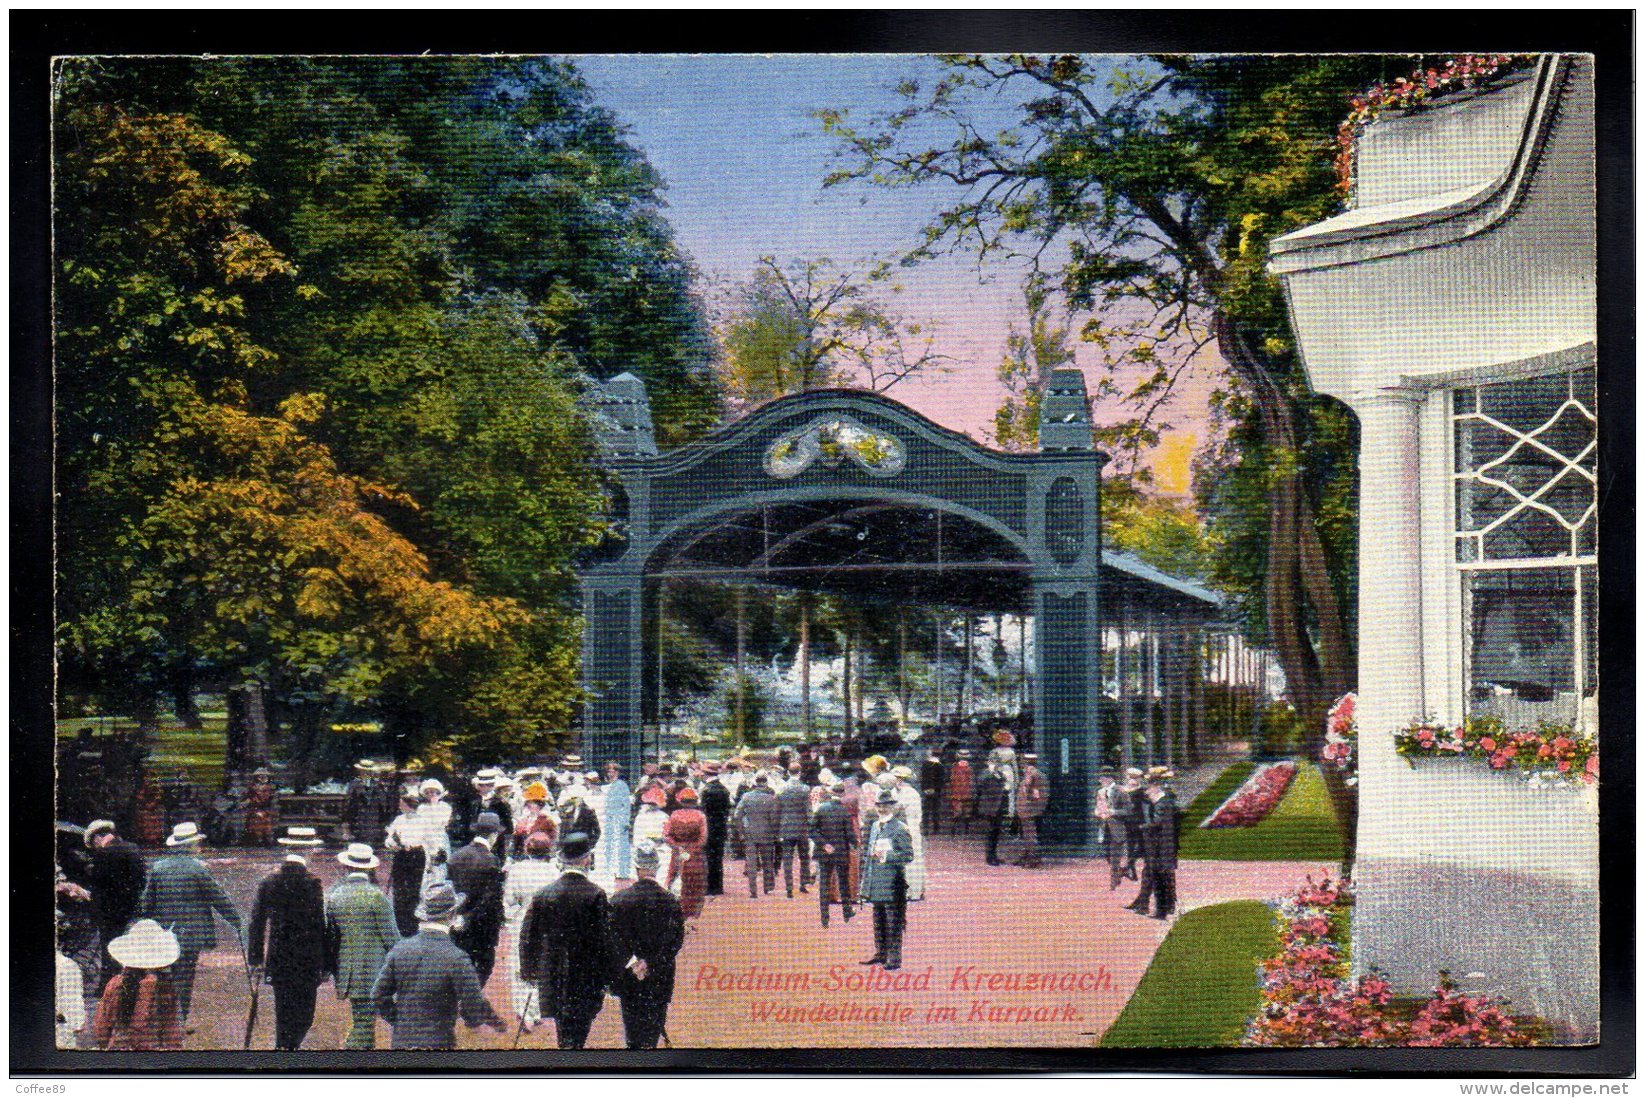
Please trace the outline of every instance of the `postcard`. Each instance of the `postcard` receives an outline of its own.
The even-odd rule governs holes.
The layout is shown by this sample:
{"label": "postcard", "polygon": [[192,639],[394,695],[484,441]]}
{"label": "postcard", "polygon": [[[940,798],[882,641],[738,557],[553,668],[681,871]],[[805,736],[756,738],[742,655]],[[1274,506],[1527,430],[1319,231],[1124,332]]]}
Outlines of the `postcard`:
{"label": "postcard", "polygon": [[646,1056],[792,1050],[1072,1051],[1157,1050],[1593,1049],[1601,1039],[1601,805],[1617,780],[1601,710],[1601,524],[1612,419],[1600,338],[1595,55],[1576,52],[1198,52],[57,55],[50,78],[52,428],[55,435],[55,1069],[263,1054],[258,1063],[441,1067],[477,1051],[525,1069],[603,1050]]}

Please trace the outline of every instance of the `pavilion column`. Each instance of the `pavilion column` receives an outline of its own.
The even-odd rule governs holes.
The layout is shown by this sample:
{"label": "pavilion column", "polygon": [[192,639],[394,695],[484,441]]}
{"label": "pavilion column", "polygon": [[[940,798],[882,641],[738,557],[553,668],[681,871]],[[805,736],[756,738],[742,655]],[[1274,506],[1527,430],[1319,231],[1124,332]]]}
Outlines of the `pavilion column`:
{"label": "pavilion column", "polygon": [[[1364,934],[1359,912],[1365,911],[1370,929],[1396,925],[1421,907],[1422,890],[1400,858],[1409,845],[1398,838],[1410,824],[1411,806],[1401,794],[1411,783],[1408,765],[1395,753],[1392,741],[1397,729],[1425,715],[1422,614],[1419,393],[1391,387],[1362,395],[1353,403],[1361,425],[1359,552],[1363,575],[1374,574],[1374,582],[1359,584],[1358,730],[1360,767],[1358,860],[1355,877],[1363,896],[1354,925],[1356,972],[1370,964],[1397,971],[1395,951],[1381,956],[1373,946],[1362,955],[1361,942],[1387,942],[1393,935]],[[1364,566],[1375,561],[1374,573]]]}
{"label": "pavilion column", "polygon": [[799,648],[803,739],[808,743],[812,740],[812,724],[810,614],[809,596],[803,593],[800,597]]}
{"label": "pavilion column", "polygon": [[1120,597],[1119,627],[1116,654],[1117,696],[1122,766],[1128,767],[1134,766],[1131,702],[1128,692],[1129,680],[1129,651],[1130,627],[1128,595],[1122,593]]}
{"label": "pavilion column", "polygon": [[1159,761],[1159,749],[1154,708],[1154,692],[1158,665],[1156,643],[1155,620],[1151,611],[1144,614],[1141,630],[1140,661],[1140,672],[1142,681],[1143,715],[1146,749],[1146,761],[1148,765],[1157,765]]}
{"label": "pavilion column", "polygon": [[618,761],[630,775],[639,771],[643,749],[642,712],[643,637],[642,628],[644,596],[643,577],[638,570],[588,571],[582,579],[584,625],[583,642],[583,684],[587,697],[584,705],[581,750],[591,767],[602,767],[606,761]]}
{"label": "pavilion column", "polygon": [[1036,613],[1034,636],[1036,673],[1034,681],[1035,739],[1043,770],[1050,779],[1051,794],[1043,823],[1044,849],[1063,855],[1092,855],[1096,849],[1090,802],[1101,751],[1099,720],[1101,693],[1100,639],[1098,635],[1098,585],[1095,577],[1082,581],[1035,577],[1033,594]]}

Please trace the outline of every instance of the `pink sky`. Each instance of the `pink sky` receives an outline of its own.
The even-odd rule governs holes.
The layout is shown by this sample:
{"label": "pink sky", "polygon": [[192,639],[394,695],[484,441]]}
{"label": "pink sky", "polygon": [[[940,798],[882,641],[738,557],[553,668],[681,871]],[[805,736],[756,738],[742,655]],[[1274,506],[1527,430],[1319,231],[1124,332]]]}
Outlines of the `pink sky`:
{"label": "pink sky", "polygon": [[[665,181],[668,219],[708,288],[745,281],[764,254],[782,261],[827,258],[846,266],[899,257],[918,241],[921,228],[957,194],[930,188],[821,187],[831,166],[829,142],[810,112],[819,107],[844,107],[861,116],[897,105],[889,89],[903,77],[928,79],[939,70],[933,59],[914,55],[616,56],[575,58],[598,101],[613,112]],[[954,360],[945,373],[904,381],[888,394],[941,423],[992,445],[992,419],[1006,393],[996,377],[1010,325],[1027,319],[1021,293],[1024,268],[993,260],[981,271],[971,257],[955,256],[899,270],[902,291],[890,299],[899,313],[934,330],[936,350]],[[1162,490],[1185,493],[1186,458],[1206,434],[1206,399],[1220,375],[1220,361],[1210,354],[1195,376],[1186,376],[1165,418],[1179,430],[1151,459]],[[979,120],[994,128],[1012,125],[1019,107],[1005,99],[978,103]],[[1094,391],[1101,368],[1098,348],[1081,343],[1076,358]],[[1094,417],[1104,423],[1124,413],[1098,406]]]}

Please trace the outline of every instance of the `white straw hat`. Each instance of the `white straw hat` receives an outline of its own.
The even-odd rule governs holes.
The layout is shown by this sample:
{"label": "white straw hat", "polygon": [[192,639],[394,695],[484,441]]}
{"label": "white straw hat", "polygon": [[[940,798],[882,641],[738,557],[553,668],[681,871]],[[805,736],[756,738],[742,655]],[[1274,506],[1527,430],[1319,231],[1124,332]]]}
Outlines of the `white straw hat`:
{"label": "white straw hat", "polygon": [[203,841],[204,835],[200,833],[197,825],[192,822],[181,822],[174,827],[172,833],[165,841],[167,846],[177,846],[195,843]]}
{"label": "white straw hat", "polygon": [[337,855],[337,860],[345,866],[354,869],[365,870],[377,867],[380,863],[369,844],[357,842],[353,842],[342,852]]}
{"label": "white straw hat", "polygon": [[175,935],[150,918],[135,921],[121,936],[109,942],[107,948],[111,957],[124,967],[142,969],[160,969],[174,963],[180,955],[180,947]]}
{"label": "white straw hat", "polygon": [[318,836],[316,829],[312,827],[293,826],[286,829],[286,835],[278,837],[277,842],[282,845],[297,847],[311,847],[323,845],[323,841]]}

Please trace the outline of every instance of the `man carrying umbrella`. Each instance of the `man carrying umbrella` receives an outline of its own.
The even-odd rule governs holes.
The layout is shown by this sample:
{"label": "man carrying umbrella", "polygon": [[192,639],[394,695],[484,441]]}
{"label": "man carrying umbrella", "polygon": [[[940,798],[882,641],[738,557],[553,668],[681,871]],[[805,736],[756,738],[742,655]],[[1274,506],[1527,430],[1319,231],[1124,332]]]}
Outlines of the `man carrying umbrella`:
{"label": "man carrying umbrella", "polygon": [[276,841],[288,849],[281,867],[259,884],[250,922],[247,959],[254,980],[265,978],[274,990],[275,1032],[274,1048],[281,1050],[299,1049],[314,1019],[318,986],[328,973],[323,892],[320,879],[308,871],[303,850],[323,845],[312,827],[291,827]]}

